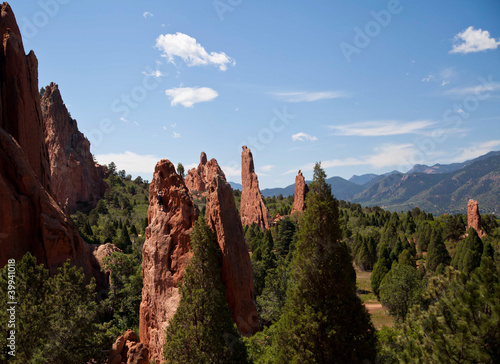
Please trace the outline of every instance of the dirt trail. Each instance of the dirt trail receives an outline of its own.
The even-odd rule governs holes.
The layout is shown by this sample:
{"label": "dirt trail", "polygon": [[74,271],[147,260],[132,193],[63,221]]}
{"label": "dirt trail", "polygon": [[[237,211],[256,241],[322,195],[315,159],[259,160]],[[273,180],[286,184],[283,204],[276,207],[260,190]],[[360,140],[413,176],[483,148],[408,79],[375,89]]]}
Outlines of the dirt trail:
{"label": "dirt trail", "polygon": [[380,303],[368,303],[364,305],[367,309],[369,313],[375,312],[376,311],[380,311],[384,309]]}

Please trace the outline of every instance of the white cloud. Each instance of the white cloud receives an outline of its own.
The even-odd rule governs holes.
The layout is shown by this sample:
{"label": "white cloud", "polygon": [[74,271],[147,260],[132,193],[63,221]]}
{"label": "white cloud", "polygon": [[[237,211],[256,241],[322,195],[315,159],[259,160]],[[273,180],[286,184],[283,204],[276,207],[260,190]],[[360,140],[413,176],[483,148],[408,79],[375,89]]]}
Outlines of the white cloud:
{"label": "white cloud", "polygon": [[174,139],[181,138],[181,134],[174,131],[172,135],[172,136]]}
{"label": "white cloud", "polygon": [[188,173],[186,172],[194,168],[196,169],[198,166],[198,164],[196,163],[190,163],[192,164],[184,165],[186,173]]}
{"label": "white cloud", "polygon": [[165,126],[163,126],[163,130],[167,130],[167,127]]}
{"label": "white cloud", "polygon": [[454,38],[455,43],[449,53],[461,53],[465,54],[468,53],[479,52],[497,48],[500,44],[500,40],[491,37],[489,31],[480,29],[476,29],[472,26],[470,26],[460,33],[456,34]]}
{"label": "white cloud", "polygon": [[443,80],[441,84],[441,86],[445,86],[450,83],[449,81],[445,81]]}
{"label": "white cloud", "polygon": [[317,141],[318,139],[317,137],[307,134],[303,132],[298,132],[300,133],[294,134],[292,135],[292,139],[294,142],[297,141]]}
{"label": "white cloud", "polygon": [[127,123],[130,121],[122,117],[119,119],[123,122]]}
{"label": "white cloud", "polygon": [[265,172],[269,172],[274,169],[275,166],[273,165],[265,165],[261,167],[260,166],[260,170]]}
{"label": "white cloud", "polygon": [[321,91],[319,92],[293,92],[277,93],[273,93],[273,95],[287,102],[291,102],[295,103],[302,102],[312,102],[322,100],[340,98],[349,97],[349,94],[343,91]]}
{"label": "white cloud", "polygon": [[149,73],[145,72],[147,71],[143,71],[142,74],[146,76],[158,78],[163,76],[162,72],[160,70],[156,70]]}
{"label": "white cloud", "polygon": [[178,32],[175,34],[167,34],[159,36],[156,41],[156,47],[163,52],[163,56],[167,58],[169,62],[174,63],[174,57],[180,57],[189,66],[212,65],[218,66],[221,71],[226,71],[228,63],[234,66],[236,64],[235,60],[228,56],[223,52],[207,52],[204,47],[197,43],[196,39],[185,34]]}
{"label": "white cloud", "polygon": [[460,153],[457,157],[453,158],[451,162],[463,162],[467,160],[473,159],[486,154],[496,149],[500,146],[500,140],[490,140],[492,141],[483,142],[476,145],[460,149]]}
{"label": "white cloud", "polygon": [[423,82],[429,82],[434,76],[430,74],[428,75],[421,80]]}
{"label": "white cloud", "polygon": [[480,85],[468,87],[456,88],[451,89],[446,91],[445,94],[448,95],[460,96],[475,95],[480,94],[486,92],[493,92],[500,89],[500,83],[496,82],[490,82],[488,83],[484,83]]}
{"label": "white cloud", "polygon": [[213,101],[214,99],[218,97],[218,93],[214,90],[210,88],[206,87],[180,87],[178,88],[168,89],[165,91],[166,95],[170,97],[171,101],[171,107],[180,104],[187,108],[191,107],[196,103]]}
{"label": "white cloud", "polygon": [[172,128],[176,128],[177,124],[178,123],[172,123],[174,124],[170,124],[170,125]]}
{"label": "white cloud", "polygon": [[425,120],[421,120],[409,122],[405,122],[392,120],[386,121],[370,121],[352,124],[340,125],[332,125],[328,128],[338,131],[334,134],[345,136],[387,136],[407,134],[418,134],[423,133],[423,130],[435,124],[433,121]]}
{"label": "white cloud", "polygon": [[241,176],[241,171],[240,167],[230,166],[221,166],[221,168],[226,176],[227,177],[234,177]]}
{"label": "white cloud", "polygon": [[[408,165],[408,161],[413,159],[413,157],[418,150],[414,146],[413,144],[402,144],[398,145],[392,144],[386,144],[382,146],[374,149],[374,154],[357,158],[336,159],[321,161],[321,166],[326,169],[327,168],[365,165],[369,165],[377,169],[392,167],[400,168],[402,166]],[[299,168],[290,170],[284,173],[285,174],[295,173],[299,169],[306,171],[313,170],[315,163],[310,163]]]}
{"label": "white cloud", "polygon": [[154,14],[148,11],[147,11],[143,13],[143,17],[145,18],[149,17],[153,17],[154,15]]}
{"label": "white cloud", "polygon": [[160,159],[159,157],[152,155],[141,155],[128,151],[122,153],[113,153],[96,155],[95,157],[100,164],[108,164],[113,162],[117,165],[117,169],[120,170],[124,169],[128,173],[153,173],[156,164]]}

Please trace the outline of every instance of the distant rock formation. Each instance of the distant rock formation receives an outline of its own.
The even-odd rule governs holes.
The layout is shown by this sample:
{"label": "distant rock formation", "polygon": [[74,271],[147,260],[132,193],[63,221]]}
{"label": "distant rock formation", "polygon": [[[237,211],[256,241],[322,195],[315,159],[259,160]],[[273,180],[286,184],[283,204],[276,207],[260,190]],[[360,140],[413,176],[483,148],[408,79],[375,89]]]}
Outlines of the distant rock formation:
{"label": "distant rock formation", "polygon": [[215,159],[211,159],[208,163],[206,153],[201,151],[200,159],[200,163],[197,168],[193,168],[189,170],[185,180],[186,186],[191,193],[200,192],[205,192],[207,189],[210,182],[214,176],[220,175],[226,177]]}
{"label": "distant rock formation", "polygon": [[21,35],[11,8],[5,1],[1,6],[0,25],[0,34],[3,40],[0,56],[0,126],[17,141],[26,155],[28,161],[43,187],[50,192],[50,172],[48,164],[48,155],[44,140],[42,113],[40,109],[40,100],[38,88],[38,62],[33,50],[26,57]]}
{"label": "distant rock formation", "polygon": [[119,364],[123,363],[130,364],[149,364],[148,358],[149,352],[147,345],[139,342],[139,339],[133,330],[127,330],[125,334],[118,337],[112,347],[108,354],[107,364]]}
{"label": "distant rock formation", "polygon": [[258,331],[259,327],[256,305],[253,296],[253,273],[248,250],[245,242],[242,224],[237,211],[231,187],[223,175],[216,175],[208,185],[206,212],[207,223],[216,234],[217,241],[222,252],[222,281],[226,288],[226,297],[233,319],[242,335],[248,336]]}
{"label": "distant rock formation", "polygon": [[295,212],[305,212],[305,201],[306,195],[308,191],[308,187],[305,181],[305,179],[300,169],[295,179],[295,187],[294,202],[292,207],[291,214]]}
{"label": "distant rock formation", "polygon": [[468,203],[467,220],[468,220],[467,229],[471,228],[471,227],[475,229],[480,238],[484,237],[486,235],[481,229],[481,217],[479,211],[478,202],[472,199],[470,199]]}
{"label": "distant rock formation", "polygon": [[72,119],[62,99],[57,85],[53,83],[46,87],[41,100],[41,108],[43,116],[45,135],[45,142],[47,146],[50,165],[51,183],[52,194],[61,207],[67,205],[71,214],[77,210],[89,210],[94,207],[99,199],[103,198],[107,186],[102,179],[104,172],[103,167],[96,164],[90,151],[90,143],[78,129],[76,120]]}
{"label": "distant rock formation", "polygon": [[1,4],[0,31],[3,37],[2,52],[0,52],[0,247],[0,266],[4,266],[9,258],[20,260],[25,253],[30,252],[37,258],[38,263],[43,263],[53,275],[68,258],[74,264],[83,268],[88,281],[93,275],[101,288],[105,283],[105,277],[100,268],[100,264],[93,253],[97,247],[85,243],[80,237],[76,229],[49,193],[50,189],[50,181],[47,150],[44,142],[42,118],[38,88],[37,61],[33,51],[26,57],[15,18],[8,3]]}
{"label": "distant rock formation", "polygon": [[[168,160],[163,159],[157,163],[149,190],[148,226],[146,230],[146,240],[143,247],[143,286],[139,328],[141,341],[149,347],[149,360],[154,360],[159,364],[162,360],[162,353],[165,340],[165,331],[169,321],[174,315],[179,304],[180,296],[178,284],[181,280],[192,254],[190,250],[190,234],[196,218],[195,207],[182,178],[176,172],[174,165]],[[163,208],[158,203],[158,193],[162,194]]]}
{"label": "distant rock formation", "polygon": [[263,201],[259,187],[257,174],[255,172],[253,158],[252,154],[249,148],[242,146],[242,185],[241,206],[240,211],[241,219],[243,226],[255,223],[262,229],[269,229],[271,217]]}

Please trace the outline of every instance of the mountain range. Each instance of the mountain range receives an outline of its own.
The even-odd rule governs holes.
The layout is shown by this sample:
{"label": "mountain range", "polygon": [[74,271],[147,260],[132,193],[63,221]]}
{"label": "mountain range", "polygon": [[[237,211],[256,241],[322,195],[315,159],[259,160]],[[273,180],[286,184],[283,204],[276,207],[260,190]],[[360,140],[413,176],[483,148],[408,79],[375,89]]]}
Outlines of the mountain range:
{"label": "mountain range", "polygon": [[[460,163],[427,165],[416,165],[406,173],[395,171],[380,175],[374,174],[368,174],[352,177],[348,180],[340,177],[332,177],[327,179],[336,198],[367,206],[379,206],[391,211],[403,211],[412,209],[416,207],[435,214],[452,213],[465,213],[468,200],[472,198],[478,201],[483,213],[492,213],[498,215],[500,211],[500,151],[494,151],[474,159]],[[262,193],[265,197],[282,195],[286,197],[294,194],[294,183],[284,188],[262,189]],[[233,189],[241,189],[241,185],[231,182]]]}

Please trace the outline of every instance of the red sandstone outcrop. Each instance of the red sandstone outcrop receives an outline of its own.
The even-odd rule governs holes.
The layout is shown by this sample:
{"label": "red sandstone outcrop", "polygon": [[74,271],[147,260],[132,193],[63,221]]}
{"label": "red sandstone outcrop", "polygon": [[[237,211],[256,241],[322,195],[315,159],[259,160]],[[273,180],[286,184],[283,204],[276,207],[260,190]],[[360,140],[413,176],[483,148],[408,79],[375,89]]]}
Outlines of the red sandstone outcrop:
{"label": "red sandstone outcrop", "polygon": [[8,3],[1,4],[0,25],[0,34],[3,41],[0,56],[0,126],[17,141],[23,150],[31,166],[43,187],[49,191],[49,180],[50,182],[47,149],[44,142],[43,125],[43,120],[40,108],[40,100],[38,88],[38,61],[32,50],[26,57],[20,32],[14,15]]}
{"label": "red sandstone outcrop", "polygon": [[140,343],[139,339],[133,330],[128,330],[125,334],[118,337],[112,347],[108,354],[107,364],[119,364],[123,363],[128,364],[149,364],[148,358],[149,352],[147,347],[144,343]]}
{"label": "red sandstone outcrop", "polygon": [[102,171],[98,170],[102,166],[96,165],[90,152],[90,143],[78,129],[76,120],[72,119],[62,99],[57,85],[52,83],[46,87],[41,100],[41,108],[43,116],[45,135],[45,141],[48,151],[52,194],[61,207],[67,204],[70,212],[83,209],[90,209],[94,207],[99,199],[103,198],[107,186],[102,179]]}
{"label": "red sandstone outcrop", "polygon": [[[190,234],[196,218],[195,208],[183,180],[176,172],[174,165],[169,160],[162,160],[157,163],[149,191],[148,226],[146,230],[146,239],[143,249],[143,282],[142,301],[140,307],[140,321],[139,326],[141,341],[149,347],[149,359],[161,363],[163,347],[165,341],[165,330],[170,319],[174,316],[180,300],[180,294],[178,285],[189,262],[191,256],[190,247]],[[158,204],[158,193],[162,193],[163,209]]]}
{"label": "red sandstone outcrop", "polygon": [[19,261],[26,252],[30,252],[54,274],[61,265],[69,258],[74,265],[82,267],[88,280],[94,275],[99,285],[104,285],[105,279],[98,262],[93,253],[96,247],[84,242],[71,222],[49,193],[49,175],[47,151],[43,137],[42,118],[38,88],[37,61],[33,52],[25,56],[20,34],[12,10],[6,2],[1,5],[0,30],[3,37],[2,52],[0,52],[0,248],[0,266],[4,266],[11,257]]}
{"label": "red sandstone outcrop", "polygon": [[294,202],[292,207],[291,214],[295,212],[305,212],[305,203],[306,195],[308,191],[308,187],[305,181],[305,179],[300,169],[295,179],[295,187]]}
{"label": "red sandstone outcrop", "polygon": [[242,185],[241,206],[240,210],[242,225],[250,225],[255,223],[262,229],[269,229],[271,217],[263,201],[259,187],[257,174],[255,172],[253,158],[252,154],[249,148],[242,146]]}
{"label": "red sandstone outcrop", "polygon": [[253,273],[249,255],[244,238],[243,228],[236,207],[231,187],[223,175],[214,176],[208,187],[206,214],[207,223],[215,233],[222,253],[222,280],[226,288],[226,298],[231,311],[233,320],[242,334],[248,336],[258,331],[259,327],[257,312],[253,296]]}
{"label": "red sandstone outcrop", "polygon": [[226,178],[223,172],[215,159],[211,159],[211,160],[207,162],[207,157],[204,151],[200,156],[200,163],[197,168],[193,168],[189,170],[185,180],[186,186],[191,193],[200,192],[205,192],[207,189],[209,184],[215,176],[220,175]]}
{"label": "red sandstone outcrop", "polygon": [[486,235],[481,229],[481,217],[479,211],[478,202],[472,199],[470,199],[468,203],[467,220],[468,220],[467,229],[471,228],[471,227],[475,229],[480,238],[484,237]]}

